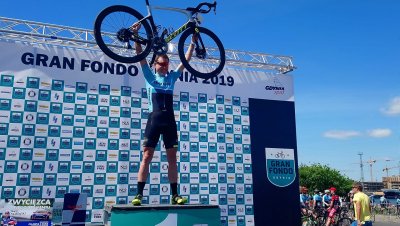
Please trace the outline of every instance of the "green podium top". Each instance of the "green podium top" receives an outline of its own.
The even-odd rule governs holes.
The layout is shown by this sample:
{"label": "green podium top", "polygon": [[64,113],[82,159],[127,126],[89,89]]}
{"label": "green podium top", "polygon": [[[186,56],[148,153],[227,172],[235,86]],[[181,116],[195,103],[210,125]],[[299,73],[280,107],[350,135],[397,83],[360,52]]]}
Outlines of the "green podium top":
{"label": "green podium top", "polygon": [[177,210],[196,209],[212,209],[219,208],[219,206],[217,205],[207,205],[197,204],[177,205],[148,205],[134,206],[130,204],[121,204],[117,205],[109,206],[105,208],[107,212],[118,211],[127,211],[156,210]]}

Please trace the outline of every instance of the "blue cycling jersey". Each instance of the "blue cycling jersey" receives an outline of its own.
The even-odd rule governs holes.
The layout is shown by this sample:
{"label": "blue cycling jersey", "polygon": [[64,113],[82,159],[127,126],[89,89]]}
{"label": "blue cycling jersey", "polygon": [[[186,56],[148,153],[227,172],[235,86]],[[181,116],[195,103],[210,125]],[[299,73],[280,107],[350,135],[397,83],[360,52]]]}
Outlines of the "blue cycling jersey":
{"label": "blue cycling jersey", "polygon": [[323,201],[327,203],[330,203],[331,199],[332,198],[328,195],[324,195],[323,197]]}
{"label": "blue cycling jersey", "polygon": [[313,196],[314,201],[315,201],[318,202],[316,201],[322,202],[322,197],[319,195],[317,194]]}
{"label": "blue cycling jersey", "polygon": [[169,73],[165,76],[162,76],[157,73],[153,73],[148,64],[144,64],[146,65],[142,65],[142,69],[144,76],[146,80],[146,88],[149,101],[149,112],[158,111],[173,111],[173,95],[174,85],[177,80],[182,73],[178,71],[173,71]]}
{"label": "blue cycling jersey", "polygon": [[304,194],[300,194],[300,202],[305,203],[308,201],[308,196]]}

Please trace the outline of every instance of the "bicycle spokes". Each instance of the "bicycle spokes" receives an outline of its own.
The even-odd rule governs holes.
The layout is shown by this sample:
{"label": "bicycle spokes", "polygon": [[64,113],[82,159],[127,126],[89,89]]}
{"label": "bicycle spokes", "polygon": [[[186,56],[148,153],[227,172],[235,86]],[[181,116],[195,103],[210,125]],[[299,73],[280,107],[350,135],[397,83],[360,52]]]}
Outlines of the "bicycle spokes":
{"label": "bicycle spokes", "polygon": [[[123,6],[112,6],[102,11],[97,18],[95,24],[95,37],[99,46],[107,55],[115,60],[126,63],[130,63],[137,62],[144,58],[150,50],[151,46],[151,29],[146,21],[142,21],[142,16],[134,10]],[[134,48],[136,43],[141,43],[144,54],[137,54]],[[143,24],[137,32],[133,32],[132,27],[139,23]]]}
{"label": "bicycle spokes", "polygon": [[[199,77],[204,78],[210,78],[218,75],[221,71],[225,62],[225,52],[223,48],[222,44],[215,34],[209,30],[201,27],[196,27],[196,32],[192,30],[185,31],[182,35],[180,39],[178,48],[181,60],[187,70],[193,74]],[[194,52],[190,61],[186,61],[183,55],[187,53],[190,46],[192,42],[192,36],[197,35],[195,43]]]}

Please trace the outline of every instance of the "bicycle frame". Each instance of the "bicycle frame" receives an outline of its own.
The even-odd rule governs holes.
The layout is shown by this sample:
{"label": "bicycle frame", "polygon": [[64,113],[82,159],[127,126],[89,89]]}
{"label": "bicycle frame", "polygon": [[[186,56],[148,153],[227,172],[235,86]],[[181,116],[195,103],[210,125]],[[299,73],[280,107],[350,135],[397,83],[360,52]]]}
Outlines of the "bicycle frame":
{"label": "bicycle frame", "polygon": [[194,26],[197,27],[200,23],[200,19],[197,17],[198,13],[193,13],[184,9],[168,7],[156,6],[150,6],[149,1],[150,0],[146,0],[147,15],[141,20],[139,22],[146,20],[148,20],[150,23],[151,28],[153,32],[153,37],[158,38],[159,38],[158,30],[156,25],[155,24],[154,19],[152,15],[152,9],[158,10],[162,10],[173,11],[185,14],[188,18],[188,21],[180,27],[179,28],[175,30],[165,38],[164,39],[165,42],[168,43],[176,37],[187,29]]}

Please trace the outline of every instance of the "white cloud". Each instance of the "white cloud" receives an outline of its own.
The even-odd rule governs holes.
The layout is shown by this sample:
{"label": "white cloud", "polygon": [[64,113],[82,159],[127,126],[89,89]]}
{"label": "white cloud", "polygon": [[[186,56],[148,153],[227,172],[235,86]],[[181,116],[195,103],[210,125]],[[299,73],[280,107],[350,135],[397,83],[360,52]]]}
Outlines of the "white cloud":
{"label": "white cloud", "polygon": [[389,129],[374,129],[367,132],[367,134],[371,137],[378,138],[387,137],[391,135],[392,133],[393,132]]}
{"label": "white cloud", "polygon": [[400,97],[394,97],[390,102],[388,106],[380,110],[385,114],[388,115],[400,115]]}
{"label": "white cloud", "polygon": [[356,137],[361,135],[361,133],[357,131],[339,131],[331,130],[333,131],[328,131],[324,133],[324,137],[328,138],[339,139],[347,139],[352,137]]}

